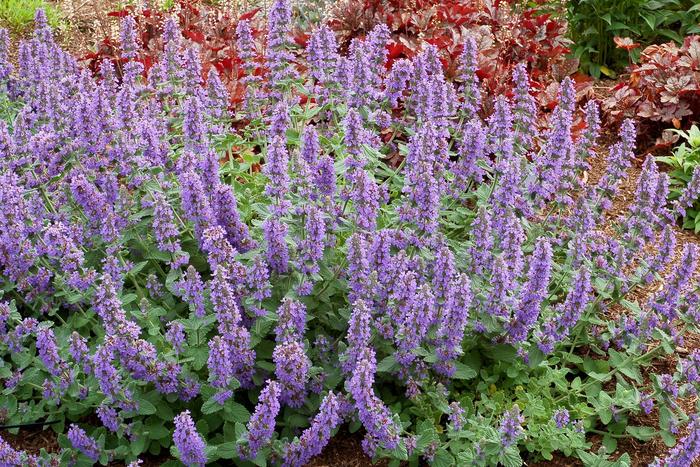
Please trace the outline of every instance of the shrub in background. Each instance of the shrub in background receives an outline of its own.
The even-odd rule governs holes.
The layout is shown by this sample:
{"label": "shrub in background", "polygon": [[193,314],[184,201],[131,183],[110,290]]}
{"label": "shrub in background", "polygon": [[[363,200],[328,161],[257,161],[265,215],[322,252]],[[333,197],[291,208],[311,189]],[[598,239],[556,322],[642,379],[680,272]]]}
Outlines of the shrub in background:
{"label": "shrub in background", "polygon": [[62,23],[61,11],[55,5],[48,1],[44,0],[0,0],[0,23],[14,32],[20,34],[26,32],[27,29],[32,26],[35,13],[37,9],[43,9],[52,28],[57,29]]}
{"label": "shrub in background", "polygon": [[[304,75],[290,61],[290,8],[284,0],[276,0],[270,12],[265,57],[269,81],[248,80],[248,106],[230,116],[225,88],[212,70],[204,87],[198,56],[169,20],[163,55],[144,81],[134,18],[125,16],[120,44],[123,73],[119,82],[110,61],[104,61],[97,79],[54,44],[44,16],[39,13],[34,37],[21,45],[19,70],[14,75],[1,46],[0,75],[5,123],[0,126],[0,285],[0,372],[8,424],[52,421],[62,449],[53,460],[91,464],[169,453],[190,467],[216,461],[300,466],[319,453],[341,424],[364,432],[363,449],[371,456],[439,465],[514,465],[560,452],[602,466],[622,436],[646,440],[658,435],[672,446],[682,425],[690,430],[664,462],[681,464],[696,455],[697,418],[677,402],[697,393],[699,351],[679,357],[676,369],[657,373],[652,364],[672,354],[688,332],[697,332],[696,247],[688,245],[678,263],[670,264],[675,239],[670,224],[700,193],[700,174],[670,208],[665,205],[669,179],[648,158],[628,217],[611,224],[606,216],[633,156],[635,125],[624,121],[620,142],[610,147],[609,164],[599,183],[586,188],[581,180],[600,128],[596,104],[586,105],[586,130],[573,139],[574,88],[566,79],[546,133],[536,133],[532,120],[536,112],[524,65],[515,68],[514,98],[498,97],[488,121],[481,121],[475,42],[467,39],[458,88],[445,78],[436,46],[385,71],[389,28],[379,25],[363,40],[353,40],[348,55],[339,55],[332,30],[321,27],[309,38]],[[0,442],[2,456],[11,465],[33,464],[39,460]],[[636,302],[631,294],[658,279],[665,287]],[[383,141],[377,134],[396,128],[409,139]],[[659,412],[659,426],[645,426],[638,416]],[[384,161],[396,151],[403,157],[400,167],[392,170]],[[586,433],[602,435],[602,448],[592,451]],[[243,33],[239,55],[251,44]],[[614,462],[629,464],[625,453]]]}
{"label": "shrub in background", "polygon": [[630,59],[637,60],[639,51],[633,51],[631,55],[615,46],[614,40],[616,36],[630,37],[635,41],[647,45],[662,42],[669,39],[681,44],[686,35],[700,33],[700,6],[694,0],[623,0],[619,1],[599,0],[573,0],[566,3],[569,35],[573,42],[572,50],[574,57],[580,60],[582,69],[598,79],[602,73],[612,78],[628,64]]}
{"label": "shrub in background", "polygon": [[626,117],[637,117],[647,127],[653,127],[659,124],[673,125],[677,128],[686,127],[689,122],[695,121],[700,113],[700,36],[687,36],[680,47],[671,42],[665,44],[648,46],[642,53],[639,64],[630,66],[630,75],[613,89],[614,94],[603,102],[603,108],[610,117],[619,120]]}

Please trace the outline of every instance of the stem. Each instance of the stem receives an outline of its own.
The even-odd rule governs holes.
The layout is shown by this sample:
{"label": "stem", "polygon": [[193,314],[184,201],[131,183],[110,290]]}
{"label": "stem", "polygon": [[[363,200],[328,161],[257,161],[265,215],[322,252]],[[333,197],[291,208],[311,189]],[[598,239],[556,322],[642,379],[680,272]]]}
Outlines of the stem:
{"label": "stem", "polygon": [[317,296],[321,296],[330,285],[330,283],[337,279],[339,274],[342,269],[344,269],[347,263],[344,259],[343,262],[336,269],[333,275],[330,280],[326,281],[324,287],[318,292]]}
{"label": "stem", "polygon": [[403,158],[399,165],[396,169],[397,170],[393,171],[392,175],[383,181],[379,186],[380,187],[384,186],[384,185],[393,180],[395,176],[399,173],[405,164],[406,158]]}
{"label": "stem", "polygon": [[490,187],[489,190],[486,200],[487,204],[490,199],[494,191],[498,181],[500,177],[500,175],[496,174]]}
{"label": "stem", "polygon": [[587,431],[602,435],[612,437],[610,438],[622,439],[631,438],[634,436],[627,434],[614,434],[607,431],[592,429]]}

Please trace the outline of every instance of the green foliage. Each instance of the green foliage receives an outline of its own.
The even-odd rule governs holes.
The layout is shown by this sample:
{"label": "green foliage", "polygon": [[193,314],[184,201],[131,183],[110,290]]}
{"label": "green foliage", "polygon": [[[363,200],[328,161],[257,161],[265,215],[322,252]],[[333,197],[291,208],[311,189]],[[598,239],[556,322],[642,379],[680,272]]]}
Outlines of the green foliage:
{"label": "green foliage", "polygon": [[0,23],[4,23],[8,28],[18,33],[23,33],[33,24],[34,16],[37,9],[44,9],[50,26],[55,29],[60,27],[64,21],[60,10],[53,4],[46,0],[0,0]]}
{"label": "green foliage", "polygon": [[598,78],[602,73],[610,77],[628,65],[630,60],[636,61],[639,56],[639,49],[634,49],[628,54],[627,50],[615,49],[614,36],[629,37],[643,45],[662,42],[669,39],[682,44],[684,35],[700,33],[700,4],[693,0],[575,0],[567,2],[567,17],[569,24],[569,33],[574,43],[572,50],[575,57],[579,59],[583,70]]}
{"label": "green foliage", "polygon": [[[674,199],[678,198],[691,179],[694,170],[700,163],[700,127],[693,125],[689,131],[675,130],[671,130],[678,134],[684,141],[674,149],[670,156],[657,157],[657,160],[666,164],[671,168],[669,175],[671,179],[670,199]],[[696,233],[700,233],[700,204],[697,200],[691,209],[687,210],[683,223],[684,228],[692,230]]]}

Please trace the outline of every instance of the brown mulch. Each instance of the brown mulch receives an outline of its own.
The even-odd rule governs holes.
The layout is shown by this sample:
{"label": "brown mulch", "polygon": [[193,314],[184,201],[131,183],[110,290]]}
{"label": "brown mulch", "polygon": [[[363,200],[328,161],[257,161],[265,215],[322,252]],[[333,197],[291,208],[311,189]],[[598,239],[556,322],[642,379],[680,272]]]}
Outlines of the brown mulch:
{"label": "brown mulch", "polygon": [[389,464],[387,460],[381,460],[373,464],[370,458],[367,457],[362,450],[361,444],[362,438],[359,433],[350,434],[346,431],[340,431],[330,442],[320,455],[312,459],[305,467],[368,467],[370,466],[385,467]]}
{"label": "brown mulch", "polygon": [[119,25],[118,18],[108,16],[109,12],[118,10],[126,3],[119,0],[53,0],[65,15],[67,24],[67,29],[58,35],[58,40],[62,47],[76,57],[80,57],[89,51],[94,50],[98,41],[105,37],[118,37]]}
{"label": "brown mulch", "polygon": [[11,434],[5,430],[0,430],[0,436],[12,446],[16,449],[25,451],[30,454],[38,455],[43,448],[48,452],[55,453],[61,451],[57,441],[57,437],[55,432],[49,428],[42,430],[38,428],[36,429],[20,429],[17,434]]}

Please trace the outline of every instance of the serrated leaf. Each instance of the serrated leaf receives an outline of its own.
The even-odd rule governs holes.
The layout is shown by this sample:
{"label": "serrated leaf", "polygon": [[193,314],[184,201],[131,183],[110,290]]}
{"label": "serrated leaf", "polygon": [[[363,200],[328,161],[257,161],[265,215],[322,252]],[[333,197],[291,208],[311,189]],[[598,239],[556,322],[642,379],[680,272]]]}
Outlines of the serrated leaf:
{"label": "serrated leaf", "polygon": [[455,362],[455,372],[452,378],[457,379],[466,380],[475,378],[477,375],[476,371],[470,367],[460,362]]}
{"label": "serrated leaf", "polygon": [[395,355],[389,355],[383,359],[377,366],[377,372],[384,373],[391,373],[398,370],[399,366],[394,356]]}
{"label": "serrated leaf", "polygon": [[227,400],[224,406],[225,419],[232,422],[239,423],[247,423],[250,417],[249,411],[242,405],[232,400]]}
{"label": "serrated leaf", "polygon": [[224,406],[217,401],[213,397],[205,401],[202,405],[201,410],[203,414],[207,415],[218,412],[218,411],[223,410]]}
{"label": "serrated leaf", "polygon": [[157,412],[156,408],[152,403],[147,400],[143,399],[139,399],[138,413],[141,415],[151,415],[156,413]]}

